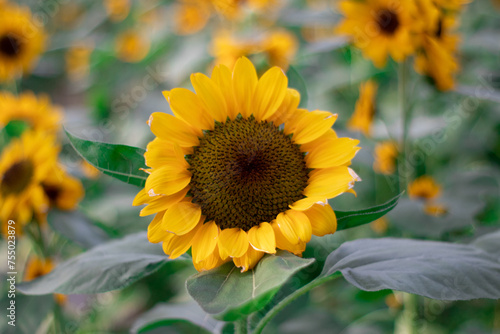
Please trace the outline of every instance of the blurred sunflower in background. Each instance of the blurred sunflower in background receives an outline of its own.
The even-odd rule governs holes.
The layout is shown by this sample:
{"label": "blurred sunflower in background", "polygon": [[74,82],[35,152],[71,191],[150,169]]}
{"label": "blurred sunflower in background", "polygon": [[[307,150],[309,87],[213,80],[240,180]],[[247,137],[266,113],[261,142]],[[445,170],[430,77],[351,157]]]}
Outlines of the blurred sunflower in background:
{"label": "blurred sunflower in background", "polygon": [[398,154],[399,154],[397,145],[394,141],[390,140],[388,141],[383,141],[376,144],[374,152],[374,162],[373,167],[375,172],[388,175],[393,174],[396,170],[396,165]]}
{"label": "blurred sunflower in background", "polygon": [[50,206],[58,209],[67,211],[76,209],[77,205],[84,196],[84,190],[80,181],[67,173],[63,167],[58,166],[42,181],[42,186],[45,194],[49,201]]}
{"label": "blurred sunflower in background", "polygon": [[339,4],[340,11],[344,15],[344,19],[337,28],[337,33],[349,36],[356,47],[360,49],[366,57],[370,59],[378,67],[384,67],[390,55],[395,61],[400,62],[415,51],[416,47],[414,37],[415,32],[420,29],[418,22],[415,19],[417,9],[413,1],[369,0],[364,1],[348,0],[342,0]]}
{"label": "blurred sunflower in background", "polygon": [[0,82],[5,82],[16,78],[31,71],[37,59],[44,49],[46,42],[46,35],[42,26],[34,22],[32,18],[31,11],[26,7],[22,7],[9,3],[3,3],[0,7]]}
{"label": "blurred sunflower in background", "polygon": [[358,131],[362,132],[365,136],[370,137],[371,135],[371,129],[373,121],[375,114],[375,99],[377,91],[378,86],[372,79],[366,82],[361,84],[359,88],[360,93],[358,99],[356,103],[355,110],[347,125],[348,128],[353,131]]}
{"label": "blurred sunflower in background", "polygon": [[351,191],[355,181],[360,180],[356,173],[348,167],[359,149],[358,140],[339,138],[331,128],[338,116],[325,111],[298,109],[300,97],[297,91],[287,88],[288,79],[280,68],[274,66],[259,78],[253,65],[247,58],[239,58],[232,73],[225,65],[215,66],[211,78],[199,73],[190,76],[196,93],[179,87],[165,93],[174,115],[157,112],[152,114],[148,123],[156,138],[148,145],[145,157],[149,175],[144,189],[139,192],[134,201],[134,205],[148,204],[141,212],[142,216],[156,214],[148,229],[148,237],[151,242],[163,242],[164,252],[174,259],[192,248],[193,264],[198,271],[211,269],[231,260],[244,271],[253,268],[265,253],[275,253],[277,248],[301,255],[312,235],[322,236],[336,232],[336,216],[326,200]]}
{"label": "blurred sunflower in background", "polygon": [[26,91],[17,96],[9,92],[4,91],[0,91],[0,127],[5,127],[11,122],[23,122],[29,128],[36,131],[55,133],[60,129],[63,116],[63,112],[59,107],[52,105],[50,98],[43,94],[38,96],[31,92]]}
{"label": "blurred sunflower in background", "polygon": [[13,139],[2,151],[0,158],[0,218],[2,222],[2,232],[6,234],[6,222],[10,219],[16,221],[16,233],[21,235],[23,226],[30,222],[33,218],[44,221],[44,216],[50,206],[41,183],[53,171],[60,148],[53,135],[49,135],[39,132],[25,131],[19,139]]}
{"label": "blurred sunflower in background", "polygon": [[[53,270],[55,266],[53,261],[48,258],[42,258],[35,255],[31,255],[27,261],[24,273],[24,281],[30,281],[36,279],[49,273]],[[53,294],[55,301],[60,304],[64,304],[67,299],[67,295],[59,294],[55,293],[57,294]]]}

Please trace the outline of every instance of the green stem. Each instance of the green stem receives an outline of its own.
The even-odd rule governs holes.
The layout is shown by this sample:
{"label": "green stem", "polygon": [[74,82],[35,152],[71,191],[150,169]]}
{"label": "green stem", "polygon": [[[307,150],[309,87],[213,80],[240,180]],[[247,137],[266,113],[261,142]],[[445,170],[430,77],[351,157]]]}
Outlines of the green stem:
{"label": "green stem", "polygon": [[402,315],[406,329],[405,332],[409,334],[418,334],[418,330],[416,326],[417,312],[417,296],[409,293],[403,293],[403,301],[404,309]]}
{"label": "green stem", "polygon": [[247,319],[246,317],[239,320],[234,323],[236,332],[236,334],[247,334],[248,332],[248,328]]}
{"label": "green stem", "polygon": [[398,90],[402,124],[402,132],[400,141],[401,163],[399,164],[400,182],[400,191],[406,190],[410,175],[410,167],[408,161],[410,150],[408,143],[408,139],[411,116],[411,108],[408,108],[407,101],[407,89],[408,73],[407,66],[408,68],[407,60],[399,64],[398,73]]}
{"label": "green stem", "polygon": [[316,287],[328,281],[333,280],[341,276],[340,272],[329,276],[316,279],[305,285],[292,293],[286,297],[273,307],[259,322],[253,333],[256,334],[260,334],[271,319],[292,302],[298,298],[311,290]]}

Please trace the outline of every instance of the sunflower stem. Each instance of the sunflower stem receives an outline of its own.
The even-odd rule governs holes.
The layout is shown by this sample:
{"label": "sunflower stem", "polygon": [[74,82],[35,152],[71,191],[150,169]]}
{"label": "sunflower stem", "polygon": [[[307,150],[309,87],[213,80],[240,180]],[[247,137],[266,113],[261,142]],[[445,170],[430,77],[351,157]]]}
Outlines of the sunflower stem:
{"label": "sunflower stem", "polygon": [[236,331],[234,332],[237,334],[247,334],[248,332],[248,324],[247,319],[246,317],[239,320],[234,323]]}
{"label": "sunflower stem", "polygon": [[408,64],[406,60],[398,64],[398,88],[400,111],[401,111],[402,127],[400,143],[401,161],[398,165],[399,173],[399,184],[400,192],[406,190],[410,175],[410,166],[408,160],[410,148],[408,140],[411,117],[411,108],[408,107],[407,102],[407,98]]}
{"label": "sunflower stem", "polygon": [[257,326],[253,332],[253,334],[261,334],[266,325],[282,310],[292,302],[298,298],[311,290],[316,287],[328,281],[333,280],[341,276],[340,272],[335,274],[325,277],[315,279],[292,293],[286,297],[277,304],[270,310],[266,314],[259,322]]}

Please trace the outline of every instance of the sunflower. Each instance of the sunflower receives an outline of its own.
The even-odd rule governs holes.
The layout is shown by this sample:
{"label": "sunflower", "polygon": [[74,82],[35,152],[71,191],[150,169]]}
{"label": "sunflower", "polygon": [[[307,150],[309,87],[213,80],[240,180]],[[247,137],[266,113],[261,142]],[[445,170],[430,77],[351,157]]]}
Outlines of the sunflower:
{"label": "sunflower", "polygon": [[148,237],[151,242],[162,242],[165,253],[174,259],[191,248],[194,266],[198,271],[207,270],[231,260],[244,271],[252,269],[265,253],[274,254],[278,248],[300,255],[313,234],[319,236],[336,232],[336,216],[326,200],[347,192],[353,192],[352,187],[359,178],[348,166],[359,149],[358,140],[339,138],[331,128],[338,116],[325,111],[298,109],[300,96],[297,91],[287,88],[288,79],[280,68],[272,67],[259,79],[252,63],[246,58],[239,58],[232,72],[223,65],[215,66],[211,78],[199,73],[190,76],[196,93],[179,87],[164,93],[175,116],[159,112],[153,113],[148,122],[156,138],[148,145],[145,157],[149,175],[145,186],[135,198],[133,205],[149,204],[141,210],[141,216],[156,214],[148,229]]}
{"label": "sunflower", "polygon": [[105,0],[104,2],[104,6],[109,17],[111,21],[117,22],[122,21],[129,15],[131,4],[130,5],[130,0]]}
{"label": "sunflower", "polygon": [[413,36],[414,31],[418,29],[414,16],[416,9],[415,5],[413,1],[369,0],[362,1],[352,0],[342,0],[340,3],[340,10],[345,17],[337,28],[337,32],[351,37],[355,46],[360,49],[367,58],[371,59],[377,67],[384,67],[389,54],[396,61],[401,62],[409,55],[413,53],[415,49],[415,44]]}
{"label": "sunflower", "polygon": [[219,30],[214,36],[210,50],[211,54],[215,57],[214,63],[218,65],[221,64],[231,69],[233,68],[237,60],[241,57],[256,53],[260,51],[260,45],[255,39],[239,38],[235,37],[228,30]]}
{"label": "sunflower", "polygon": [[[51,272],[54,267],[54,262],[50,259],[43,259],[36,256],[31,256],[26,265],[24,276],[24,281],[30,281],[45,275]],[[54,298],[58,304],[63,304],[67,300],[67,296],[60,294],[54,294]]]}
{"label": "sunflower", "polygon": [[117,57],[121,60],[125,62],[134,63],[139,62],[145,58],[148,54],[150,49],[150,41],[148,37],[144,34],[135,29],[130,29],[125,31],[118,35],[115,44],[115,50]]}
{"label": "sunflower", "polygon": [[408,194],[410,198],[415,199],[432,200],[437,198],[441,193],[441,187],[431,176],[425,175],[418,178],[412,182],[408,186]]}
{"label": "sunflower", "polygon": [[248,10],[260,12],[265,10],[279,7],[279,0],[244,0],[246,1],[238,0],[210,0],[216,11],[222,14],[225,18],[233,20],[241,18],[241,17],[245,10],[250,9]]}
{"label": "sunflower", "polygon": [[10,4],[3,4],[0,9],[0,82],[7,81],[16,78],[22,74],[30,72],[40,54],[41,54],[45,46],[46,36],[42,27],[33,22],[31,13],[29,9]]}
{"label": "sunflower", "polygon": [[456,54],[458,47],[460,37],[451,31],[456,27],[456,21],[454,16],[442,12],[429,0],[421,0],[418,2],[420,11],[426,22],[426,27],[421,35],[420,47],[415,58],[415,69],[418,73],[430,76],[434,81],[438,89],[443,90],[451,90],[454,86],[454,76],[459,70],[459,66]]}
{"label": "sunflower", "polygon": [[360,92],[358,100],[356,104],[354,113],[346,126],[351,130],[356,131],[361,131],[365,136],[369,137],[371,134],[371,127],[375,113],[375,95],[376,95],[378,86],[374,81],[370,80],[366,82],[361,84],[359,88]]}
{"label": "sunflower", "polygon": [[261,44],[264,52],[266,53],[270,64],[273,66],[277,66],[282,68],[286,70],[296,53],[298,49],[298,43],[297,38],[293,34],[286,30],[277,30],[269,33],[264,39]]}
{"label": "sunflower", "polygon": [[58,166],[42,181],[43,190],[49,201],[50,206],[62,210],[74,210],[84,195],[84,190],[80,181],[67,173],[62,167]]}
{"label": "sunflower", "polygon": [[181,0],[174,8],[175,15],[174,16],[174,24],[177,35],[187,35],[195,33],[204,28],[208,21],[211,15],[211,9],[209,3],[205,0]]}
{"label": "sunflower", "polygon": [[391,141],[384,141],[376,144],[374,154],[374,162],[373,167],[375,172],[388,175],[394,173],[396,169],[396,163],[398,155],[398,148],[395,142]]}
{"label": "sunflower", "polygon": [[[58,153],[60,149],[55,143],[55,138],[51,135],[47,135],[40,132],[25,131],[20,138],[12,140],[7,147],[4,148],[0,157],[0,218],[2,222],[7,222],[10,218],[16,222],[16,233],[22,233],[22,227],[31,221],[34,214],[37,218],[43,216],[47,211],[49,204],[44,192],[41,182],[45,179],[55,166]],[[6,233],[6,224],[2,224],[2,232]]]}
{"label": "sunflower", "polygon": [[89,75],[90,69],[90,58],[93,51],[93,47],[91,45],[82,43],[69,48],[65,55],[66,71],[70,79],[76,81],[84,79]]}
{"label": "sunflower", "polygon": [[28,127],[36,131],[49,132],[57,132],[60,128],[63,117],[63,113],[61,109],[51,104],[50,98],[46,95],[37,96],[31,92],[23,92],[18,96],[14,96],[11,92],[0,91],[0,120],[0,127],[5,127],[9,122],[16,121],[25,122]]}

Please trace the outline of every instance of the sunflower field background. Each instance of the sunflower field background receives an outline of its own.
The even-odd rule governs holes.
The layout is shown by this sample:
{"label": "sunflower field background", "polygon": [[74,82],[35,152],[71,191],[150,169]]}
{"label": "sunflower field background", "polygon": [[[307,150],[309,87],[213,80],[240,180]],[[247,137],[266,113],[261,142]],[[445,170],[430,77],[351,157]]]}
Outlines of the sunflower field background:
{"label": "sunflower field background", "polygon": [[[500,2],[496,0],[163,0],[0,0],[0,169],[1,333],[433,333],[500,333]],[[231,190],[242,202],[220,195],[213,174],[220,157],[238,146],[247,156],[235,158],[239,173],[253,182],[236,184]],[[251,148],[259,143],[256,132],[274,136],[265,156]],[[286,158],[286,170],[267,167],[283,153]],[[216,159],[206,158],[212,147]]]}

